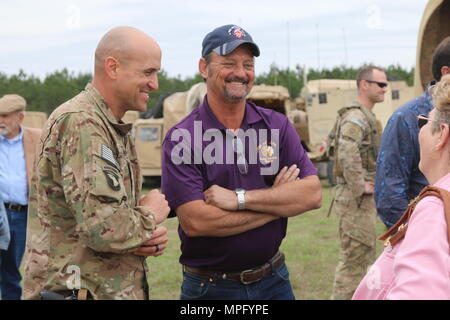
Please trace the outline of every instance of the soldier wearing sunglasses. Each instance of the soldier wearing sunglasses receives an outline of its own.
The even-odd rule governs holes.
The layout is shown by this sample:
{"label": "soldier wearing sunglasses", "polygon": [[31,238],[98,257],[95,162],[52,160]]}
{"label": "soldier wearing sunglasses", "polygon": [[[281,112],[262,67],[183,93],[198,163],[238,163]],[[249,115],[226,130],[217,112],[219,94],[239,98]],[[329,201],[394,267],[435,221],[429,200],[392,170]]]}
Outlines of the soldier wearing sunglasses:
{"label": "soldier wearing sunglasses", "polygon": [[426,117],[433,107],[430,90],[436,82],[440,80],[443,75],[450,73],[450,37],[446,37],[436,48],[432,60],[432,73],[435,80],[430,82],[422,95],[400,107],[390,118],[383,133],[381,143],[379,155],[377,161],[377,168],[375,190],[374,196],[378,214],[388,229],[392,227],[402,215],[411,200],[415,198],[428,183],[418,167],[420,157],[418,139],[419,128],[417,124],[417,116],[422,115]]}
{"label": "soldier wearing sunglasses", "polygon": [[339,232],[341,243],[341,259],[336,268],[332,299],[343,300],[351,299],[354,291],[366,272],[368,266],[375,260],[375,230],[376,212],[373,197],[373,189],[375,177],[375,163],[378,150],[381,128],[372,110],[375,104],[383,101],[388,83],[386,75],[382,69],[372,66],[360,68],[357,79],[358,95],[354,103],[338,111],[339,115],[334,130],[330,136],[335,137],[329,141],[334,151],[334,163],[333,172],[337,183],[334,188],[335,198],[335,210],[339,218]]}

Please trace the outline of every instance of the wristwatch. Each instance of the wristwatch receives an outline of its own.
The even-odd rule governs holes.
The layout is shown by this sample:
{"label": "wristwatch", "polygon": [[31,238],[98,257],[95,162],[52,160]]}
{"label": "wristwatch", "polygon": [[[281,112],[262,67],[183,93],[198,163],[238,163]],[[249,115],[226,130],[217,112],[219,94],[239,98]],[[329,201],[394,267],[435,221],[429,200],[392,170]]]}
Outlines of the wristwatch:
{"label": "wristwatch", "polygon": [[238,210],[244,210],[245,208],[245,196],[246,190],[242,189],[242,188],[234,189],[237,196],[238,206]]}

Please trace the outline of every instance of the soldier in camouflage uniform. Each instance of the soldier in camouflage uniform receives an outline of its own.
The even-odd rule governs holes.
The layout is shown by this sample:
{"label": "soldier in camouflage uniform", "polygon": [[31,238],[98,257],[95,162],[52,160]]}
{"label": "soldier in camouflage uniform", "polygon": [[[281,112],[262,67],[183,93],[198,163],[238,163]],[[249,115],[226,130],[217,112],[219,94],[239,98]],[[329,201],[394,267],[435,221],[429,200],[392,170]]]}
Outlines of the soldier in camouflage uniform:
{"label": "soldier in camouflage uniform", "polygon": [[133,28],[121,27],[111,30],[104,36],[97,47],[94,79],[79,95],[60,106],[51,114],[43,132],[35,164],[36,168],[31,184],[25,263],[24,298],[37,299],[42,290],[48,290],[67,296],[71,294],[71,289],[87,292],[92,299],[148,299],[145,256],[160,256],[167,244],[167,229],[158,225],[167,217],[169,210],[165,197],[154,189],[139,200],[142,180],[133,141],[130,137],[131,124],[125,124],[119,120],[127,110],[143,111],[147,108],[148,92],[158,88],[156,72],[160,67],[161,51],[154,39]]}
{"label": "soldier in camouflage uniform", "polygon": [[336,139],[334,161],[334,172],[337,184],[334,189],[335,201],[335,210],[339,218],[339,232],[341,243],[341,259],[336,269],[332,299],[343,300],[351,299],[356,288],[375,258],[375,233],[376,211],[373,196],[373,192],[375,177],[375,167],[381,131],[381,126],[371,111],[375,103],[383,101],[386,90],[387,80],[384,71],[376,67],[369,66],[361,69],[358,75],[358,96],[355,102],[339,111],[336,129]]}

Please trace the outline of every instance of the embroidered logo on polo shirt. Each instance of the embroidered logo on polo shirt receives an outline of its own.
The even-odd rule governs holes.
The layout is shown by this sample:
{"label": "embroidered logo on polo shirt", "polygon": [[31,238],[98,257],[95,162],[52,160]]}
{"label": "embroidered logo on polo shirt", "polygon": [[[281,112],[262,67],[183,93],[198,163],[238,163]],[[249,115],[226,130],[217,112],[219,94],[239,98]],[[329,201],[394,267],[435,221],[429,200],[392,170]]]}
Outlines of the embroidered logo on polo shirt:
{"label": "embroidered logo on polo shirt", "polygon": [[228,30],[228,34],[237,38],[242,38],[246,37],[245,31],[241,28],[237,26],[233,26]]}
{"label": "embroidered logo on polo shirt", "polygon": [[264,143],[258,146],[259,156],[261,163],[266,164],[271,163],[279,158],[277,156],[275,153],[276,147],[277,146],[275,142],[270,142],[270,144],[269,145],[266,141]]}

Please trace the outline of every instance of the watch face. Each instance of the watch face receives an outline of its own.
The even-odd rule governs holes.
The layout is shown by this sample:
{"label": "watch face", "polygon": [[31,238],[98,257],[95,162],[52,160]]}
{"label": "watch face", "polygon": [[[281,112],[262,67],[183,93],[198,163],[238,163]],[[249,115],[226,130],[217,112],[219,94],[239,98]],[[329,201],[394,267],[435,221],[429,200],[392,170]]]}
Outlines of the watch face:
{"label": "watch face", "polygon": [[245,193],[245,190],[241,188],[239,188],[234,191],[237,193]]}

